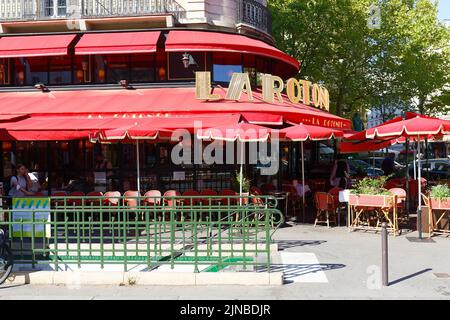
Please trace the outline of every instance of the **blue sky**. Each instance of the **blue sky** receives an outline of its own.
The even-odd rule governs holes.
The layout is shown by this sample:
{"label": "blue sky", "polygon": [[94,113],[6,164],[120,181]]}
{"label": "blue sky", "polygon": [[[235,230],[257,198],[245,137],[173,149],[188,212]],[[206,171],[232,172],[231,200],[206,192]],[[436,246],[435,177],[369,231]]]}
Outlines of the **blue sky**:
{"label": "blue sky", "polygon": [[450,0],[439,0],[439,18],[440,20],[449,19],[450,21]]}

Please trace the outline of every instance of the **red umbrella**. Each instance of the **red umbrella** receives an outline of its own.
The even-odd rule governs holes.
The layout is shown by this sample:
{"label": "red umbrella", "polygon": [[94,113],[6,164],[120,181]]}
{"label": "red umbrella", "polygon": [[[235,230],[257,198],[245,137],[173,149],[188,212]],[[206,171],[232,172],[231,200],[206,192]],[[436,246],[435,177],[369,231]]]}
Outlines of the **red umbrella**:
{"label": "red umbrella", "polygon": [[198,130],[197,135],[198,139],[207,140],[235,141],[239,141],[241,145],[240,185],[240,202],[242,205],[242,190],[243,168],[243,148],[244,142],[264,142],[268,140],[271,135],[275,133],[278,135],[279,131],[265,127],[243,122],[229,126],[223,126],[215,127],[204,130]]}
{"label": "red umbrella", "polygon": [[[393,139],[403,137],[416,139],[418,142],[418,153],[420,156],[420,142],[423,139],[441,137],[446,134],[450,134],[450,121],[430,117],[409,112],[403,120],[402,117],[398,117],[381,125],[371,128],[352,137],[351,139],[357,140],[374,139]],[[418,198],[418,226],[419,238],[422,238],[421,231],[421,183],[419,183]],[[421,164],[418,160],[418,181],[421,181]]]}
{"label": "red umbrella", "polygon": [[135,124],[115,129],[103,130],[98,131],[91,135],[90,140],[95,142],[99,141],[104,143],[111,142],[134,140],[155,140],[159,138],[169,138],[172,132],[171,130],[159,128],[150,128],[147,126],[137,123]]}
{"label": "red umbrella", "polygon": [[339,137],[343,137],[344,133],[343,131],[339,130],[321,127],[309,125],[300,124],[298,125],[292,126],[281,130],[280,133],[286,138],[292,141],[298,141],[303,142],[309,140],[315,141],[322,140],[327,140]]}
{"label": "red umbrella", "polygon": [[450,121],[419,115],[413,116],[409,114],[410,117],[404,120],[398,121],[393,121],[370,129],[366,130],[365,134],[366,138],[371,139],[391,137],[414,137],[419,139],[424,137],[433,136],[442,136],[450,133]]}
{"label": "red umbrella", "polygon": [[155,140],[161,137],[170,137],[171,131],[167,129],[149,127],[149,126],[144,124],[140,124],[136,121],[135,123],[127,126],[115,129],[104,130],[100,130],[95,132],[90,135],[91,142],[111,143],[121,141],[132,141],[136,143],[137,175],[137,190],[140,195],[140,169],[139,140]]}
{"label": "red umbrella", "polygon": [[304,163],[304,142],[308,140],[316,141],[333,139],[339,137],[344,137],[344,131],[340,130],[333,129],[315,126],[309,125],[300,124],[298,125],[292,126],[284,129],[280,131],[281,135],[285,138],[292,141],[297,141],[301,142],[301,148],[302,170],[302,185],[303,213],[303,222],[305,219],[305,205],[305,186]]}

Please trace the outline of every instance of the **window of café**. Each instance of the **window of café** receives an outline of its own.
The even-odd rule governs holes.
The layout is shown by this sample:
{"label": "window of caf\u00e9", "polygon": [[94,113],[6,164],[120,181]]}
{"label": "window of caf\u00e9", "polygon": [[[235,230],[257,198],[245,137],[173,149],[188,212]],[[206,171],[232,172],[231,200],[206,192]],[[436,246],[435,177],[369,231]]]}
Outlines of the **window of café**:
{"label": "window of caf\u00e9", "polygon": [[131,82],[151,82],[155,81],[155,54],[137,54],[135,55],[131,55]]}
{"label": "window of caf\u00e9", "polygon": [[11,83],[11,76],[10,59],[4,58],[2,59],[0,59],[0,85],[10,85]]}
{"label": "window of caf\u00e9", "polygon": [[130,72],[129,65],[130,67],[129,55],[108,55],[103,58],[104,62],[106,66],[106,83],[117,83],[121,80],[130,80]]}
{"label": "window of caf\u00e9", "polygon": [[[98,55],[94,56],[95,72],[95,81],[98,83],[117,83],[121,80],[127,80],[131,82],[151,82],[155,80],[155,59],[154,54],[135,54],[131,55],[125,54],[117,54],[115,55]],[[78,71],[77,78],[81,78],[85,75],[80,70],[80,65],[82,71],[83,63],[79,58],[76,62],[77,69]],[[85,68],[89,68],[85,61]]]}
{"label": "window of caf\u00e9", "polygon": [[92,81],[92,67],[91,58],[90,56],[80,55],[82,56],[78,55],[74,57],[74,82],[77,84],[87,83],[91,83]]}
{"label": "window of caf\u00e9", "polygon": [[50,84],[53,85],[68,84],[72,83],[72,60],[70,56],[57,56],[49,58],[49,70]]}
{"label": "window of caf\u00e9", "polygon": [[49,70],[48,58],[36,57],[31,58],[15,58],[14,62],[15,84],[20,86],[21,85],[34,85],[38,83],[48,84],[48,68]]}
{"label": "window of caf\u00e9", "polygon": [[195,77],[195,71],[205,71],[206,60],[205,62],[206,57],[205,53],[201,52],[188,52],[184,53],[180,52],[172,52],[168,54],[169,60],[169,80],[193,80]]}

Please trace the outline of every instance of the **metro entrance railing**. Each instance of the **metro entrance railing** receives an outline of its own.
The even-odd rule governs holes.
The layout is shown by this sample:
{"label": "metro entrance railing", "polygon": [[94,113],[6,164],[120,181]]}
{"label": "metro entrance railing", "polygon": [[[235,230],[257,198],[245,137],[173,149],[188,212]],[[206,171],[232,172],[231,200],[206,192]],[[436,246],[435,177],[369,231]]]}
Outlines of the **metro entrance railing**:
{"label": "metro entrance railing", "polygon": [[125,272],[137,265],[144,265],[148,271],[168,264],[171,269],[181,265],[190,265],[194,272],[213,272],[235,267],[241,271],[256,271],[260,269],[270,270],[270,262],[272,235],[283,222],[283,215],[276,209],[277,203],[273,197],[263,196],[239,198],[238,196],[183,197],[158,197],[149,202],[147,197],[117,197],[116,205],[105,201],[104,197],[67,197],[2,199],[3,206],[0,210],[1,226],[8,229],[16,264],[49,265],[58,271],[65,265],[81,266],[94,264],[104,269],[107,265],[123,265]]}

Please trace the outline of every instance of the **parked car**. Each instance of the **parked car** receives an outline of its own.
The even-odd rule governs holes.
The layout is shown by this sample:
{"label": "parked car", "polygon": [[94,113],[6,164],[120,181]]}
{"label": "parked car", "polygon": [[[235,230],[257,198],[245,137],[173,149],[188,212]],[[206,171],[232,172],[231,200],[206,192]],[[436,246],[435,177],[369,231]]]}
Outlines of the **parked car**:
{"label": "parked car", "polygon": [[364,161],[359,159],[348,159],[347,161],[349,165],[350,169],[350,173],[353,177],[354,176],[362,174],[365,175],[369,177],[378,177],[383,175],[383,171],[380,169],[371,166],[371,165]]}
{"label": "parked car", "polygon": [[[362,160],[366,162],[371,166],[373,166],[376,168],[377,168],[381,169],[382,165],[383,162],[385,158],[383,157],[369,157],[365,158],[360,158],[360,160]],[[404,168],[405,168],[405,166],[396,161],[394,161],[395,170],[400,170]]]}
{"label": "parked car", "polygon": [[[428,179],[433,180],[450,179],[450,160],[445,158],[443,159],[437,159],[421,160],[421,168],[422,176]],[[415,173],[412,162],[409,166],[409,171],[411,177]]]}

